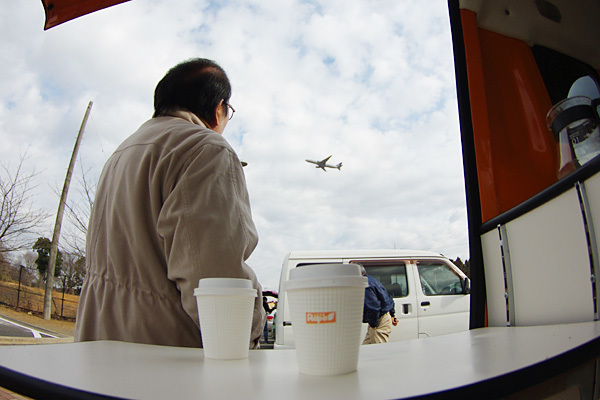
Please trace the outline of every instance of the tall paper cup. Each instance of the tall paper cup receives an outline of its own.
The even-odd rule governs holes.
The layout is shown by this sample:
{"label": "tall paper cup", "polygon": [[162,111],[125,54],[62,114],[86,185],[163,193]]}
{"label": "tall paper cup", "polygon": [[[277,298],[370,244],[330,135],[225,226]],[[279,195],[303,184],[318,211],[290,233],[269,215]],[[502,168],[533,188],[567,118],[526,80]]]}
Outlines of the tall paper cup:
{"label": "tall paper cup", "polygon": [[368,284],[367,278],[362,276],[358,265],[346,264],[323,264],[299,267],[291,271],[285,288],[287,292],[296,346],[298,366],[301,373],[312,375],[337,375],[352,372],[357,369],[359,349],[362,341],[361,332],[365,288]]}
{"label": "tall paper cup", "polygon": [[193,291],[196,298],[205,358],[226,360],[248,358],[254,303],[258,291],[252,287],[252,281],[245,279],[223,278],[206,278],[200,280],[198,287]]}

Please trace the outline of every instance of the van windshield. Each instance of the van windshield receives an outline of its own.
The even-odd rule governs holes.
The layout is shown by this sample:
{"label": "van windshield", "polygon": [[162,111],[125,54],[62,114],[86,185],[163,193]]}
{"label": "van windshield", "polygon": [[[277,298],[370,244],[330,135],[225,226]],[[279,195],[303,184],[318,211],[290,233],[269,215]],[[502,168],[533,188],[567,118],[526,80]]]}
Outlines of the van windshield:
{"label": "van windshield", "polygon": [[461,277],[447,265],[442,263],[420,263],[417,265],[423,292],[426,295],[437,295],[462,294],[463,290]]}

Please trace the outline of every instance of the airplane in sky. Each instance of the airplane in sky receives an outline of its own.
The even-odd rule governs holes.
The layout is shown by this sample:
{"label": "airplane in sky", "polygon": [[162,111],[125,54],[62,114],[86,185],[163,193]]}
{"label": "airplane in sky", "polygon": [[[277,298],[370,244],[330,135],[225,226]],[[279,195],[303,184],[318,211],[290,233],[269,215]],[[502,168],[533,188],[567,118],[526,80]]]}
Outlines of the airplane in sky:
{"label": "airplane in sky", "polygon": [[337,165],[331,165],[327,164],[327,161],[332,157],[330,154],[330,156],[320,161],[308,160],[309,159],[304,160],[309,163],[316,164],[316,168],[320,168],[324,170],[326,173],[326,167],[329,168],[336,168],[341,171],[342,163],[338,163]]}

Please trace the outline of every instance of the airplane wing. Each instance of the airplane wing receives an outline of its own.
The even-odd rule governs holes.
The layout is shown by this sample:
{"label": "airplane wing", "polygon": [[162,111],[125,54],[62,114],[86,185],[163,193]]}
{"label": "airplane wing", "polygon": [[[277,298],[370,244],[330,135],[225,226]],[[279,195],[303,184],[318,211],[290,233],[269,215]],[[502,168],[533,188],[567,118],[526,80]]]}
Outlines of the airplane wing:
{"label": "airplane wing", "polygon": [[331,154],[330,156],[320,161],[315,161],[307,159],[305,159],[306,162],[311,163],[316,165],[316,168],[319,168],[326,172],[327,172],[326,167],[340,169],[341,165],[341,162],[339,165],[335,166],[327,165],[326,163],[332,156]]}

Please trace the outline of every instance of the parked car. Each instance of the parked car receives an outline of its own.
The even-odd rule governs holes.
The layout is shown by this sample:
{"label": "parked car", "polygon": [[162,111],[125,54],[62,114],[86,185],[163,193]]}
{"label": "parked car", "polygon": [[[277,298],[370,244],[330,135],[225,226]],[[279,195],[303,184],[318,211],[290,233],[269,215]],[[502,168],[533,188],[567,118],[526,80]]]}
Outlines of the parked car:
{"label": "parked car", "polygon": [[273,340],[274,341],[276,337],[275,326],[275,324],[277,311],[275,308],[271,314],[267,316],[267,322],[268,326],[267,327],[269,338],[269,340]]}
{"label": "parked car", "polygon": [[266,332],[266,335],[263,334],[262,343],[267,343],[273,341],[275,337],[273,321],[276,314],[276,310],[278,301],[278,295],[276,291],[267,290],[262,292],[264,301],[268,306],[265,307],[265,311],[267,312],[267,317],[266,326],[264,332]]}

